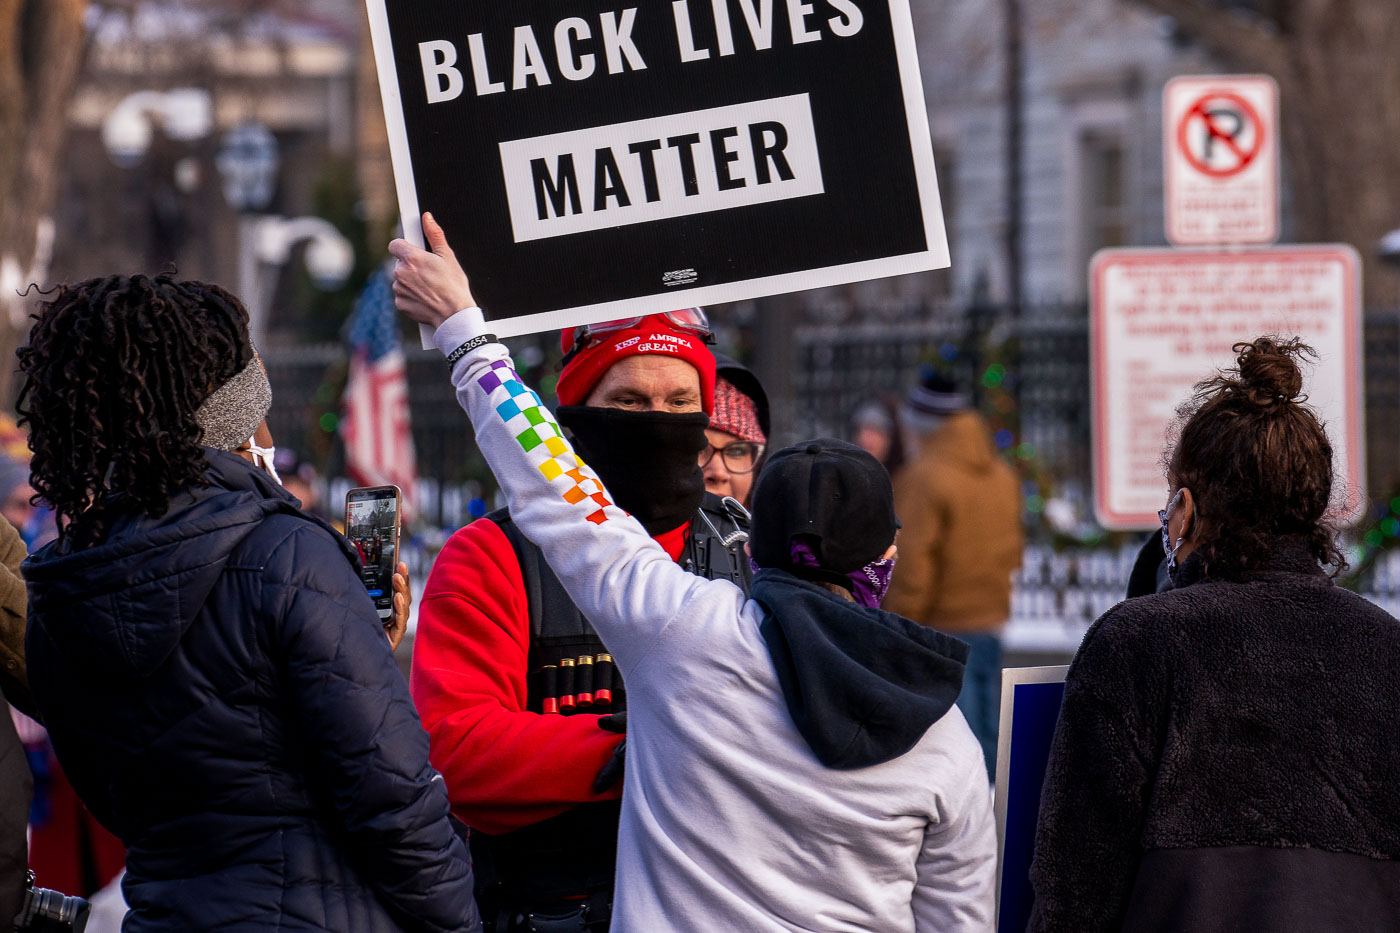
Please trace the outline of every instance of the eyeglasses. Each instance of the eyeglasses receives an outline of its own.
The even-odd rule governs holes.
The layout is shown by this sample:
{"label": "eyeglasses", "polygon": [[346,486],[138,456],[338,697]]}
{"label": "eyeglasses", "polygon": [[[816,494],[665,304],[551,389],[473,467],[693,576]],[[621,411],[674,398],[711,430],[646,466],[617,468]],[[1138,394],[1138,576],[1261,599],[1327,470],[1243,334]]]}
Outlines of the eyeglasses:
{"label": "eyeglasses", "polygon": [[718,448],[709,444],[699,453],[698,464],[702,468],[708,464],[716,453],[720,454],[725,468],[729,473],[742,474],[751,472],[762,453],[765,445],[746,441],[737,441]]}
{"label": "eyeglasses", "polygon": [[[579,326],[575,328],[570,356],[582,350],[599,344],[607,335],[632,329],[642,322],[646,315]],[[664,313],[660,316],[666,318],[672,327],[680,331],[695,334],[707,343],[713,340],[712,330],[703,308],[696,307]]]}

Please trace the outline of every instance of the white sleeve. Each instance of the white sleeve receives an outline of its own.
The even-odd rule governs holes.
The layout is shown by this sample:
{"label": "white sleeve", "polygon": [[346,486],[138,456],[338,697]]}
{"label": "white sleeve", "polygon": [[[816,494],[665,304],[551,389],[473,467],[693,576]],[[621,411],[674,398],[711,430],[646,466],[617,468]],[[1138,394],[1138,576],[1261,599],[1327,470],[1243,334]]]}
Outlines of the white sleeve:
{"label": "white sleeve", "polygon": [[917,863],[917,876],[912,901],[916,933],[991,933],[995,930],[997,850],[995,820],[981,756],[977,754],[975,773],[970,772],[966,782],[955,784],[954,799],[945,801],[941,818],[929,825]]}
{"label": "white sleeve", "polygon": [[[703,588],[724,585],[686,572],[649,536],[641,524],[616,505],[596,475],[577,456],[539,396],[523,384],[511,364],[506,346],[488,341],[464,354],[453,366],[452,377],[458,400],[474,425],[478,445],[505,494],[513,522],[536,544],[580,611],[593,624],[626,678],[660,633],[687,602]],[[478,308],[458,312],[439,327],[433,339],[445,355],[490,331]]]}

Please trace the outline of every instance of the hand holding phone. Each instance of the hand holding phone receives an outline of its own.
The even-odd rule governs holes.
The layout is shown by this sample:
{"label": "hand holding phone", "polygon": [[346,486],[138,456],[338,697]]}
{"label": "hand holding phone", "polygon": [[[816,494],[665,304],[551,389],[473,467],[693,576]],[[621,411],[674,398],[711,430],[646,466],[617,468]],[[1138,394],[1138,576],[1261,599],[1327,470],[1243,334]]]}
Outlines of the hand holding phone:
{"label": "hand holding phone", "polygon": [[392,649],[395,652],[405,637],[412,595],[407,563],[399,562],[392,577],[392,593],[393,610],[390,618],[383,621],[385,631]]}
{"label": "hand holding phone", "polygon": [[400,524],[402,497],[397,485],[352,488],[346,496],[346,535],[359,554],[362,566],[361,578],[381,620],[390,620],[394,615],[394,598],[393,576],[399,560]]}

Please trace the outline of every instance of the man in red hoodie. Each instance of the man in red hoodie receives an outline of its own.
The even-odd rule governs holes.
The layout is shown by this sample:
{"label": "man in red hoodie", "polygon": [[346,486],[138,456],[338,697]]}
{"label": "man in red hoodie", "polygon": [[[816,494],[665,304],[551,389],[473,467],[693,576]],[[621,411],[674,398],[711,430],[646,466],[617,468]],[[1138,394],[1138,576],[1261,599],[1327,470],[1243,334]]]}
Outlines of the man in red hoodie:
{"label": "man in red hoodie", "polygon": [[[425,585],[412,662],[411,691],[431,740],[431,762],[445,777],[455,816],[468,826],[487,931],[606,930],[610,916],[625,736],[625,689],[604,646],[532,545],[501,510],[458,530],[444,547]],[[715,361],[707,345],[710,328],[700,308],[564,330],[565,363],[558,384],[558,421],[622,507],[637,518],[674,559],[692,572],[748,586],[747,515],[738,504],[706,494],[699,459],[714,395]],[[420,270],[400,267],[398,292]]]}

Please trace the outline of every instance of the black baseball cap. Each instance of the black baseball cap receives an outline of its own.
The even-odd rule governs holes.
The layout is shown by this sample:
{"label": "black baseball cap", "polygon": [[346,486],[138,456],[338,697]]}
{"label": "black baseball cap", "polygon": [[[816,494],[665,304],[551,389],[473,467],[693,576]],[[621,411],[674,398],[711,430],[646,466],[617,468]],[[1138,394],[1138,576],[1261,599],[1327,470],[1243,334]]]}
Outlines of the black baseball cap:
{"label": "black baseball cap", "polygon": [[752,556],[759,566],[786,569],[792,567],[791,548],[794,538],[807,540],[823,569],[844,575],[880,558],[893,542],[899,523],[895,515],[890,477],[884,466],[865,450],[853,444],[832,438],[817,438],[783,448],[771,457],[759,478],[753,499],[753,518],[749,543]]}

